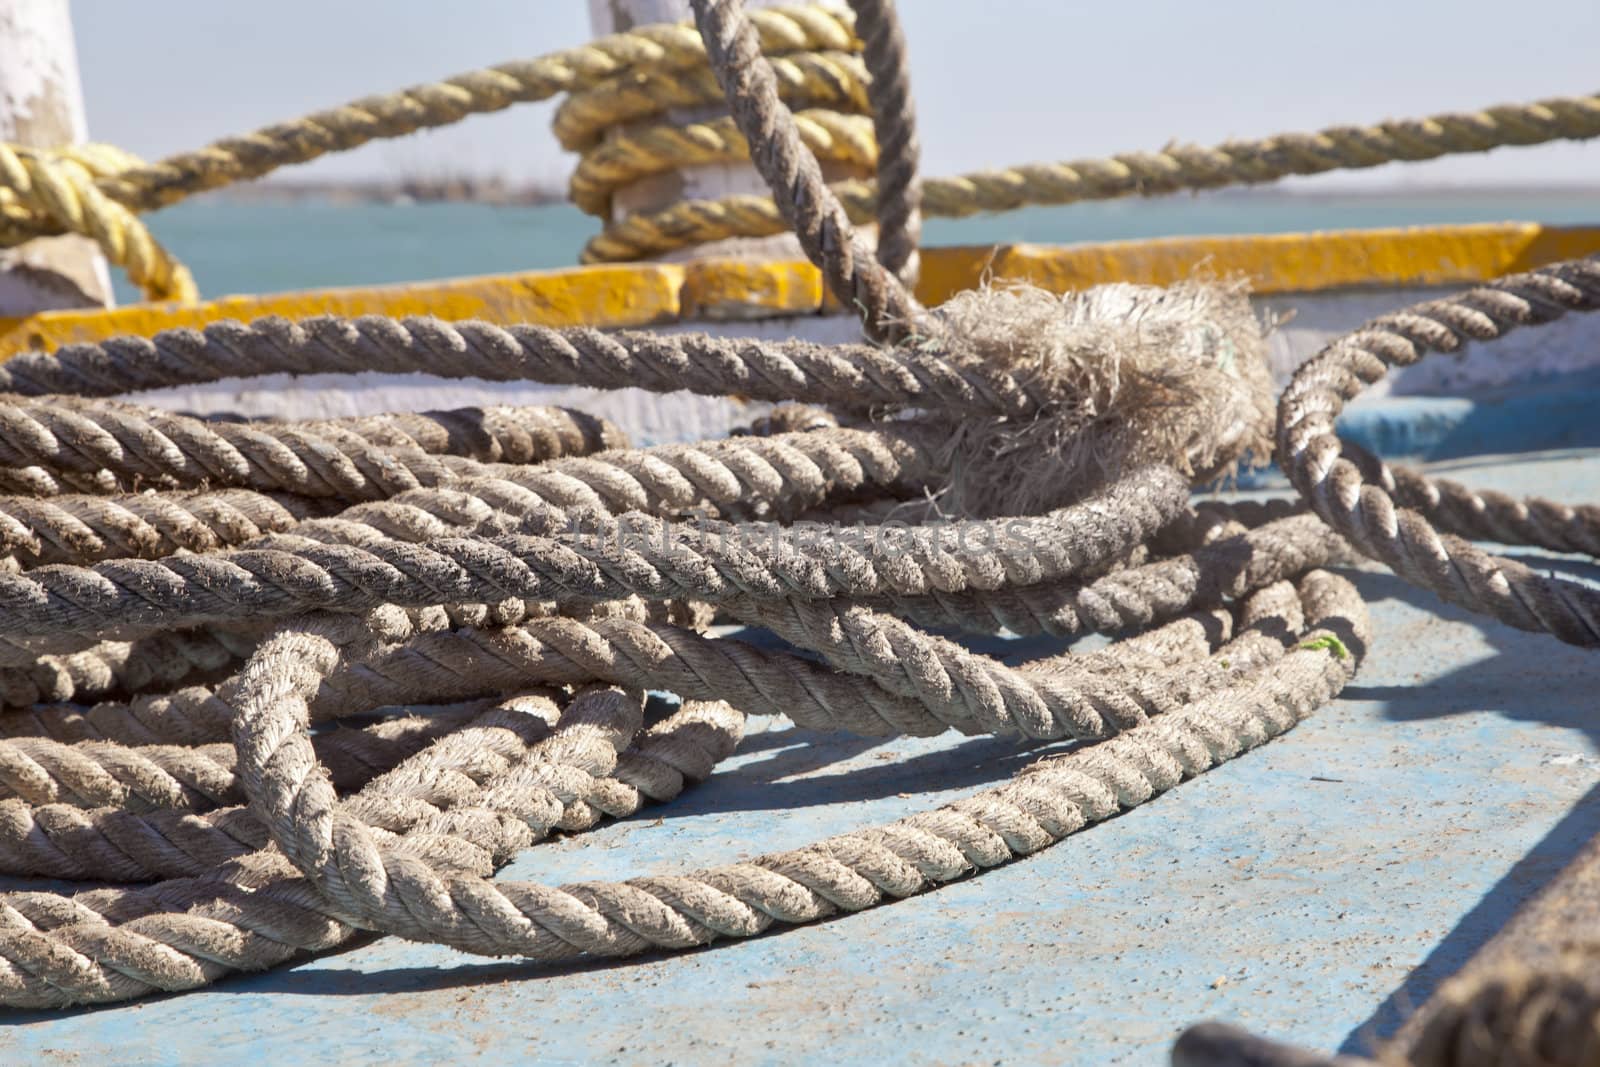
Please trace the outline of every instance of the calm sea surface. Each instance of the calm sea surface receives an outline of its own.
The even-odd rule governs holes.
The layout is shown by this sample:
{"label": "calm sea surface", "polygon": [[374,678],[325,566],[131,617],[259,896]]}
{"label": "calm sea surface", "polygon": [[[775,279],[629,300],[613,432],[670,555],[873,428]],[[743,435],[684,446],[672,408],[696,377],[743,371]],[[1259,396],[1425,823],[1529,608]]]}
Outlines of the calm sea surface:
{"label": "calm sea surface", "polygon": [[[575,263],[581,246],[598,229],[597,221],[569,206],[499,207],[475,204],[343,205],[320,202],[247,203],[204,197],[148,216],[153,231],[193,270],[206,296],[393,282],[566,266]],[[1217,194],[1081,204],[957,220],[929,220],[924,233],[927,244],[1067,243],[1175,235],[1286,232],[1306,230],[1514,220],[1567,224],[1600,222],[1600,193],[1456,194],[1345,195]],[[119,278],[119,300],[135,297]]]}

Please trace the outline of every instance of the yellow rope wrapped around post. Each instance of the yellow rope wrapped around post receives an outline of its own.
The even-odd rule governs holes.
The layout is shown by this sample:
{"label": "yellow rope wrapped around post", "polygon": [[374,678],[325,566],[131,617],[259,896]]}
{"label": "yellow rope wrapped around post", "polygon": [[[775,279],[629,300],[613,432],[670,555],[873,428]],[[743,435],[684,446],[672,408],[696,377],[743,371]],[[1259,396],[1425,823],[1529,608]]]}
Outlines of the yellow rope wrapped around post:
{"label": "yellow rope wrapped around post", "polygon": [[[624,185],[685,166],[739,161],[749,157],[748,143],[727,115],[710,121],[678,126],[660,124],[633,131],[623,131],[585,153],[569,184],[569,196],[579,208],[592,214],[606,214],[613,191]],[[795,117],[804,145],[822,160],[854,164],[866,168],[876,168],[878,154],[871,118],[859,115],[847,115],[824,109],[809,109],[796,112]]]}
{"label": "yellow rope wrapped around post", "polygon": [[[609,128],[658,116],[667,108],[723,107],[720,87],[707,66],[682,70],[633,70],[568,96],[559,107],[551,126],[561,146],[570,151],[584,151],[597,143]],[[769,56],[782,99],[793,108],[825,108],[849,114],[870,114],[866,91],[867,74],[859,57],[846,51],[821,51]]]}

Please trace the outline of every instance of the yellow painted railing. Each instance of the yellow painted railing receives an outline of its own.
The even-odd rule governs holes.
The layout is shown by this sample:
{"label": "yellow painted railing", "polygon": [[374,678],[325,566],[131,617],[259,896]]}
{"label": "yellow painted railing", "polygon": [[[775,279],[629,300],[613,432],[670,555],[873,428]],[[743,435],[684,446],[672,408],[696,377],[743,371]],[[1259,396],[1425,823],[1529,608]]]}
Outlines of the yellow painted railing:
{"label": "yellow painted railing", "polygon": [[[481,319],[502,324],[524,322],[555,326],[638,327],[672,322],[745,320],[825,313],[836,309],[810,264],[709,260],[691,263],[607,265],[392,285],[230,297],[194,304],[137,304],[118,309],[47,312],[24,319],[0,319],[0,357],[124,334],[142,335],[229,318],[247,320],[273,315],[297,318],[323,314],[433,315],[450,320]],[[1058,292],[1113,280],[1167,285],[1203,272],[1220,277],[1245,277],[1258,294],[1279,294],[1359,287],[1404,287],[1469,284],[1600,250],[1600,227],[1550,227],[1526,222],[1271,235],[1173,238],[1065,246],[950,247],[925,249],[918,298],[932,305],[986,280],[1024,279]]]}

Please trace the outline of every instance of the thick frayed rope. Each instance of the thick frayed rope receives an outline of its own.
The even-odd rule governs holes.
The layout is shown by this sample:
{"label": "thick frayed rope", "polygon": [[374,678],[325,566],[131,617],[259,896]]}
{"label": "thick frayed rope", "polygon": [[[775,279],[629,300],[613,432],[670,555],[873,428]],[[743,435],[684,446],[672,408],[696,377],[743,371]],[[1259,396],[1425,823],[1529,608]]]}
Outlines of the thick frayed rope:
{"label": "thick frayed rope", "polygon": [[1464,539],[1483,537],[1564,549],[1592,544],[1593,515],[1539,499],[1517,501],[1502,495],[1474,495],[1453,482],[1431,480],[1411,472],[1390,473],[1381,468],[1369,479],[1336,436],[1333,423],[1345,404],[1396,366],[1409,366],[1429,352],[1456,352],[1469,341],[1490,342],[1515,328],[1546,323],[1569,313],[1600,308],[1600,259],[1563,262],[1528,273],[1508,276],[1464,293],[1388,314],[1337,340],[1299,370],[1280,400],[1277,435],[1279,461],[1309,506],[1359,550],[1447,600],[1525,630],[1548,631],[1566,643],[1600,647],[1600,593],[1581,583],[1541,575],[1522,563],[1489,554]]}
{"label": "thick frayed rope", "polygon": [[[908,117],[878,116],[900,193],[881,215],[889,240],[874,260],[835,204],[796,205],[807,248],[871,326],[907,335],[899,347],[836,346],[368,318],[216,325],[16,360],[5,367],[0,501],[0,611],[0,870],[13,875],[149,882],[145,887],[0,894],[0,1003],[29,1008],[105,1002],[188,988],[337,946],[362,929],[538,960],[682,948],[899,900],[1051,845],[1284,732],[1338,692],[1362,661],[1369,637],[1364,607],[1348,581],[1319,569],[1349,553],[1316,517],[1278,507],[1187,507],[1190,485],[1263,450],[1269,422],[1261,332],[1240,291],[1197,284],[1171,291],[1121,286],[1062,299],[1027,289],[981,292],[932,313],[916,307],[900,278],[915,272],[915,137]],[[521,848],[672,797],[733,750],[747,714],[784,715],[800,726],[872,735],[986,733],[1061,743],[1009,783],[935,810],[791,851],[686,873],[556,887],[487,881]],[[624,448],[611,427],[547,409],[272,424],[186,418],[103,399],[123,391],[245,374],[373,369],[749,396],[784,404],[746,437],[644,449]],[[697,4],[740,123],[802,199],[820,186],[739,4]],[[1108,648],[1011,665],[918,624],[974,632],[1120,633]],[[887,3],[860,3],[876,110],[905,98],[903,46]],[[712,635],[714,620],[766,628],[793,649]],[[649,723],[643,691],[675,693],[679,709]]]}
{"label": "thick frayed rope", "polygon": [[[153,882],[148,889],[0,895],[0,1001],[57,1007],[183,989],[336,945],[360,927],[539,958],[689,945],[903,897],[1049,844],[1284,730],[1342,686],[1366,648],[1365,617],[1348,584],[1314,569],[1344,557],[1343,544],[1311,516],[1272,509],[1185,508],[1190,480],[1259,441],[1260,330],[1231,290],[1120,288],[1067,301],[1019,290],[984,294],[951,311],[948,349],[803,346],[366,320],[212,327],[17,361],[12,471],[51,496],[0,498],[11,573],[0,577],[10,627],[1,652],[0,869],[15,875]],[[803,726],[878,735],[955,730],[1094,742],[993,792],[887,827],[730,868],[604,887],[496,887],[481,880],[538,838],[669,797],[732,749],[744,714],[785,715]],[[616,448],[616,431],[567,412],[514,411],[309,424],[192,420],[48,391],[67,386],[92,394],[329,361],[623,383],[639,358],[659,380],[735,392],[759,375],[769,399],[827,403],[828,409],[780,408],[755,436],[646,449]],[[1095,653],[1011,666],[919,629],[917,622],[969,631],[1145,631]],[[962,487],[962,476],[995,456],[974,446],[1034,431],[1053,445],[1034,479]],[[716,617],[767,627],[815,657],[708,635]],[[638,692],[676,692],[684,710],[650,730],[639,725]],[[1025,344],[982,322],[982,303],[1027,308]],[[329,800],[340,813],[331,839],[293,821]],[[379,874],[377,883],[327,880],[345,861]],[[322,612],[271,636],[265,625],[311,607]],[[417,891],[453,908],[416,913]]]}

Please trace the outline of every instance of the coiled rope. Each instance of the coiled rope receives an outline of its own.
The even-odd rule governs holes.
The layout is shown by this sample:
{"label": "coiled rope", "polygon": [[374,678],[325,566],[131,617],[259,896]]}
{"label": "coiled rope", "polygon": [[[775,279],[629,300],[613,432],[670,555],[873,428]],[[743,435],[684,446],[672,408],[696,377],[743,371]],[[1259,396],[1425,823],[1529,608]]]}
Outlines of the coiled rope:
{"label": "coiled rope", "polygon": [[[1453,603],[1525,630],[1546,631],[1571,645],[1600,646],[1600,597],[1590,585],[1540,574],[1523,563],[1490,554],[1472,543],[1475,539],[1600,556],[1600,511],[1592,506],[1573,507],[1540,498],[1519,499],[1388,466],[1338,440],[1333,424],[1345,404],[1396,366],[1407,366],[1430,353],[1457,353],[1467,342],[1491,343],[1516,328],[1542,325],[1569,314],[1600,309],[1600,259],[1562,262],[1379,317],[1331,344],[1298,371],[1278,402],[1277,447],[1279,462],[1307,505],[1354,549]],[[1600,926],[1594,891],[1600,882],[1600,845],[1597,838],[1431,998],[1379,1052],[1380,1062],[1427,1067],[1487,1067],[1501,1064],[1588,1065],[1600,1058],[1600,969],[1596,965]],[[1368,1062],[1303,1052],[1224,1026],[1204,1024],[1187,1031],[1172,1050],[1175,1067],[1221,1067],[1247,1061],[1269,1067],[1360,1067]]]}
{"label": "coiled rope", "polygon": [[[1600,309],[1600,261],[1585,258],[1506,277],[1464,293],[1383,316],[1335,342],[1299,370],[1280,400],[1277,437],[1280,462],[1310,507],[1358,549],[1446,599],[1525,630],[1546,630],[1567,643],[1600,646],[1600,594],[1579,583],[1541,576],[1522,563],[1487,554],[1464,539],[1478,537],[1566,550],[1591,550],[1596,542],[1593,510],[1579,511],[1541,500],[1518,501],[1499,494],[1476,494],[1455,483],[1406,472],[1398,476],[1380,468],[1371,480],[1343,452],[1332,426],[1343,405],[1394,367],[1412,364],[1427,352],[1454,352],[1470,340],[1493,341],[1516,327],[1546,323],[1571,312]],[[1449,532],[1440,534],[1429,520],[1430,516]]]}
{"label": "coiled rope", "polygon": [[[1345,544],[1314,516],[1283,507],[1188,507],[1189,485],[1267,449],[1270,415],[1261,331],[1237,289],[1112,287],[1063,299],[1029,289],[979,293],[929,312],[905,288],[916,264],[915,134],[908,117],[874,116],[887,167],[879,247],[869,252],[830,193],[757,44],[764,23],[730,1],[695,4],[735,120],[829,283],[897,346],[833,346],[373,318],[229,324],[19,358],[3,366],[0,612],[0,870],[16,875],[149,884],[83,891],[0,893],[0,1003],[53,1008],[192,988],[377,931],[531,960],[680,948],[897,900],[1034,852],[1278,735],[1334,695],[1359,666],[1369,638],[1364,607],[1347,581],[1320,568],[1349,558]],[[1007,784],[899,822],[739,863],[614,882],[549,887],[487,880],[522,847],[673,797],[734,749],[749,713],[864,734],[998,733],[1076,746],[1046,755]],[[609,425],[550,408],[274,424],[171,416],[107,398],[123,391],[251,374],[341,367],[732,394],[819,408],[777,410],[756,436],[632,450]],[[1010,666],[919,627],[1123,636],[1104,650]],[[890,4],[859,2],[875,110],[901,109],[907,95],[903,42]],[[713,619],[765,628],[810,655],[711,634]],[[684,701],[658,722],[643,712],[647,687]]]}
{"label": "coiled rope", "polygon": [[[0,144],[0,248],[63,232],[88,236],[152,300],[193,300],[198,295],[191,275],[153,237],[137,214],[334,152],[569,93],[554,121],[559,141],[582,154],[569,191],[583,209],[606,217],[617,187],[683,166],[746,159],[750,146],[728,118],[675,123],[663,118],[670,109],[703,107],[722,101],[700,38],[689,25],[643,26],[548,56],[470,71],[447,79],[362,99],[147,164],[111,146],[88,145],[42,150]],[[902,52],[874,4],[853,3],[854,15],[818,5],[760,10],[748,16],[782,101],[802,106],[798,132],[809,153],[877,172],[877,181],[849,180],[831,187],[845,217],[856,223],[879,221],[888,269],[914,282],[918,215],[953,217],[1042,205],[1274,181],[1283,177],[1600,136],[1600,97],[1592,94],[1362,126],[1344,126],[1205,147],[1178,145],[1098,159],[1036,164],[925,181],[914,200],[909,187],[917,150]],[[687,201],[614,220],[582,250],[583,262],[634,260],[720,239],[789,233],[780,198],[737,196],[709,201]]]}
{"label": "coiled rope", "polygon": [[[831,346],[375,318],[232,323],[21,358],[0,367],[0,548],[0,870],[16,875],[150,884],[92,891],[0,893],[0,1003],[50,1008],[180,990],[336,946],[363,929],[533,960],[687,947],[901,899],[1045,847],[1282,733],[1336,693],[1357,669],[1371,635],[1350,583],[1322,569],[1363,552],[1457,603],[1585,645],[1600,636],[1592,593],[1480,552],[1462,537],[1594,552],[1594,511],[1512,500],[1376,463],[1333,436],[1338,408],[1391,366],[1597,305],[1595,262],[1566,263],[1378,319],[1302,368],[1277,408],[1277,454],[1310,508],[1187,507],[1188,486],[1267,450],[1270,413],[1259,331],[1236,290],[1109,288],[1060,300],[1032,290],[974,293],[929,312],[912,296],[920,213],[1214,185],[1600,132],[1595,98],[1080,166],[972,182],[965,201],[920,184],[903,38],[887,0],[854,0],[855,22],[809,9],[747,16],[738,0],[694,0],[702,44],[684,27],[650,27],[575,51],[368,101],[146,169],[98,151],[0,154],[3,233],[89,232],[153,294],[192,296],[192,284],[130,213],[334,149],[569,90],[562,139],[587,150],[573,189],[592,208],[652,169],[750,153],[776,198],[751,200],[734,233],[792,228],[834,292],[886,346]],[[487,880],[521,848],[675,796],[734,749],[749,713],[868,735],[992,732],[1075,746],[1043,757],[1007,784],[899,822],[736,864],[611,883],[549,887]],[[282,423],[189,419],[107,399],[124,391],[250,374],[369,369],[737,395],[819,408],[778,410],[762,436],[631,450],[616,428],[572,411],[513,409]],[[1424,1061],[1446,1063],[1492,1032],[1505,1048],[1587,1040],[1594,1004],[1586,961],[1572,955],[1548,972],[1491,973],[1424,1027]],[[920,628],[1123,636],[1104,650],[1010,666]],[[731,118],[601,139],[610,115],[638,119],[714,99],[718,88]],[[614,226],[657,246],[712,232],[704,204]],[[717,619],[767,629],[812,657],[709,633]],[[878,168],[878,185],[824,183],[818,154]],[[643,690],[677,693],[679,710],[647,722]],[[1232,1039],[1199,1030],[1179,1059]],[[875,249],[853,227],[868,217],[880,225]]]}

